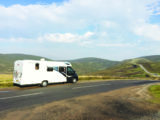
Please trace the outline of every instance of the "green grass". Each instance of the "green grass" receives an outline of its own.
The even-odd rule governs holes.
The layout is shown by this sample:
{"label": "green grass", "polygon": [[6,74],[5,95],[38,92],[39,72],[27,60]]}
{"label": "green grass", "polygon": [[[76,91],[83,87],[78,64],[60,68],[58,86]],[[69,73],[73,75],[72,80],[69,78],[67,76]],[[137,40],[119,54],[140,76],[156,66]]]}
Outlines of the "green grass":
{"label": "green grass", "polygon": [[12,87],[13,85],[13,78],[12,74],[0,74],[0,88],[8,87]]}
{"label": "green grass", "polygon": [[153,100],[152,98],[151,102],[160,104],[160,85],[153,85],[149,87],[149,91],[150,93],[153,97]]}

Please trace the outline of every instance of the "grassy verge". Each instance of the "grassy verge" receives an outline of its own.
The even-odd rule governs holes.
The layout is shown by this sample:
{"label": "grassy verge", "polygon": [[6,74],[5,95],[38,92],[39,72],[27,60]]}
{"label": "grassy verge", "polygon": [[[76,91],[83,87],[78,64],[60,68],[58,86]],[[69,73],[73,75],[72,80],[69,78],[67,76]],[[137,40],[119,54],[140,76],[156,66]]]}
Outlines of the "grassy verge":
{"label": "grassy verge", "polygon": [[155,80],[155,78],[147,77],[123,77],[109,76],[95,76],[89,75],[91,76],[79,76],[79,80],[81,81],[86,80],[122,80],[120,79],[127,80],[132,80],[130,79],[137,80],[148,80],[152,79]]}
{"label": "grassy verge", "polygon": [[[93,80],[122,80],[120,79],[125,80],[132,80],[130,79],[137,80],[135,79],[139,80],[156,79],[154,78],[150,78],[152,77],[147,78],[135,77],[121,77],[107,76],[94,76],[91,75],[87,76],[79,76],[79,81],[84,81],[88,80],[86,81]],[[0,88],[11,87],[13,86],[13,75],[11,74],[0,74]]]}
{"label": "grassy verge", "polygon": [[[113,76],[79,76],[79,79],[80,81],[83,81],[83,80],[106,80],[106,79],[127,79],[126,77],[113,77]],[[129,78],[128,79],[129,79]]]}
{"label": "grassy verge", "polygon": [[12,74],[0,74],[0,88],[9,87],[13,86],[13,78]]}
{"label": "grassy verge", "polygon": [[160,104],[160,85],[153,85],[149,87],[149,91],[150,93],[153,97],[153,100],[152,98],[151,102]]}

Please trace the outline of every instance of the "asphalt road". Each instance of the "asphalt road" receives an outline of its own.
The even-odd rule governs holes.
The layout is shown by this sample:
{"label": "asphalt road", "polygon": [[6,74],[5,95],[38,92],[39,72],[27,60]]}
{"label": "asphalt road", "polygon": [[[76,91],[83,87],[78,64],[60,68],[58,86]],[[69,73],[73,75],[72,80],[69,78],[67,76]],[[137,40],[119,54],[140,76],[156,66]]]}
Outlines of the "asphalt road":
{"label": "asphalt road", "polygon": [[21,109],[22,108],[35,105],[41,105],[54,101],[62,100],[64,99],[76,97],[86,95],[109,91],[126,87],[133,86],[148,84],[153,83],[160,82],[160,81],[144,80],[139,80],[141,81],[135,80],[117,80],[115,81],[108,81],[92,82],[88,82],[72,84],[71,84],[51,85],[47,87],[43,88],[39,87],[33,88],[28,87],[28,89],[19,89],[1,90],[0,93],[0,112],[3,112],[9,110]]}

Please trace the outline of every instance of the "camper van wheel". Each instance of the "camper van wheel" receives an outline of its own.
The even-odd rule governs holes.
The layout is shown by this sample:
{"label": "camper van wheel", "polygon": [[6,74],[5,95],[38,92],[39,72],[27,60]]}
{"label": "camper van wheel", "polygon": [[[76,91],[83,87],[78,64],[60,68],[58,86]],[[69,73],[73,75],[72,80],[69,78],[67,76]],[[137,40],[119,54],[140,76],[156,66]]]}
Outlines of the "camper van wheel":
{"label": "camper van wheel", "polygon": [[72,83],[76,83],[77,81],[77,79],[75,78],[73,78]]}
{"label": "camper van wheel", "polygon": [[48,82],[47,81],[43,81],[41,85],[42,87],[46,87],[48,84]]}

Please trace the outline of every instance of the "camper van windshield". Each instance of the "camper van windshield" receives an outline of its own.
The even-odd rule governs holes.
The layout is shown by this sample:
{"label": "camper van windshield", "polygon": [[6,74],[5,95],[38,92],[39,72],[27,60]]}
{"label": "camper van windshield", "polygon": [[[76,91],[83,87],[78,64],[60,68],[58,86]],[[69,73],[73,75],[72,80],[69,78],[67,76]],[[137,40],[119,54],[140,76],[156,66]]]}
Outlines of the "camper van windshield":
{"label": "camper van windshield", "polygon": [[67,67],[67,74],[70,75],[74,74],[76,72],[71,68],[73,67]]}

